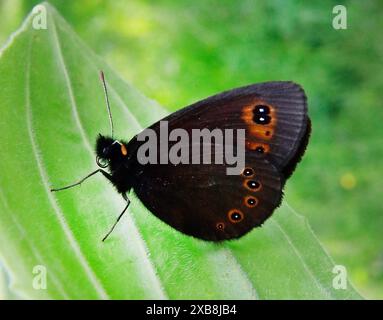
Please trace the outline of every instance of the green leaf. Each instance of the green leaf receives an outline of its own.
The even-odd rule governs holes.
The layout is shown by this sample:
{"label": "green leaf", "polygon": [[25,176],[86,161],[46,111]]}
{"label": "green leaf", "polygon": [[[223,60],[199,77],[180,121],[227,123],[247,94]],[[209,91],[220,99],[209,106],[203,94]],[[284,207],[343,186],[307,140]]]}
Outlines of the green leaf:
{"label": "green leaf", "polygon": [[[286,203],[260,228],[238,240],[221,244],[203,242],[181,234],[157,219],[132,195],[132,205],[110,238],[103,244],[101,239],[124,206],[124,201],[101,176],[96,176],[78,188],[58,193],[50,193],[50,186],[62,186],[75,181],[96,168],[93,147],[97,133],[108,133],[109,127],[98,72],[103,69],[108,81],[117,137],[130,138],[148,125],[164,116],[167,112],[153,101],[146,98],[123,80],[79,39],[59,14],[49,4],[44,4],[48,14],[47,29],[36,30],[31,26],[35,16],[31,14],[1,52],[0,61],[1,140],[0,183],[0,258],[1,264],[0,286],[3,297],[66,299],[328,299],[359,299],[359,295],[348,282],[347,289],[334,289],[332,285],[334,263],[322,247],[303,218],[295,213]],[[46,267],[47,289],[36,287],[35,265]]]}

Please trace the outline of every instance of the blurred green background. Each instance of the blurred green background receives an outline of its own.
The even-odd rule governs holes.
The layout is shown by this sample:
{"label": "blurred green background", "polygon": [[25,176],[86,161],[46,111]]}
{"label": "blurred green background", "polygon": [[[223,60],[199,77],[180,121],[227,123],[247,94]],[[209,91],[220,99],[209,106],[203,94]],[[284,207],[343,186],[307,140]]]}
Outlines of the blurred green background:
{"label": "blurred green background", "polygon": [[[146,95],[156,100],[171,111],[223,90],[256,82],[271,80],[293,80],[303,85],[309,98],[309,112],[313,122],[313,133],[306,155],[286,187],[286,199],[297,212],[307,217],[316,234],[337,263],[346,266],[352,281],[366,298],[383,298],[383,223],[381,195],[382,191],[383,155],[383,79],[382,75],[383,49],[383,1],[320,1],[312,2],[295,0],[251,1],[205,0],[198,1],[174,0],[141,1],[51,0],[53,4],[87,43],[114,68]],[[0,44],[4,43],[11,32],[19,26],[25,16],[39,1],[27,0],[0,0]],[[346,5],[348,15],[348,30],[335,30],[332,26],[332,8],[338,4]]]}

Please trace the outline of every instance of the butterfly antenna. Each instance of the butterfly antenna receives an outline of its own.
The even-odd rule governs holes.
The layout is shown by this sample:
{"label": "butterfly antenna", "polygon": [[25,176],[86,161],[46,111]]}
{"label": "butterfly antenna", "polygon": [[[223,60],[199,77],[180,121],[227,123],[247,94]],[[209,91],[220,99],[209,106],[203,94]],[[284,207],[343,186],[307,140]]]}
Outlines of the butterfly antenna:
{"label": "butterfly antenna", "polygon": [[105,99],[108,113],[109,117],[111,132],[111,136],[113,139],[114,133],[114,129],[112,117],[111,111],[108,94],[107,88],[103,71],[100,71],[100,78],[102,82],[103,86]]}

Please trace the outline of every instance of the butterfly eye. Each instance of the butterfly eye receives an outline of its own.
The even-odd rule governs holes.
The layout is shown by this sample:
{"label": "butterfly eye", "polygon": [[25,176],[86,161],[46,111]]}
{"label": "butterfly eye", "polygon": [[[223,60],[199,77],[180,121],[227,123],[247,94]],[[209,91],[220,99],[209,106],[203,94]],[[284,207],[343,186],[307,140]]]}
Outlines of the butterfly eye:
{"label": "butterfly eye", "polygon": [[108,160],[101,158],[97,156],[96,158],[96,162],[98,166],[102,168],[106,168],[108,166],[109,162]]}
{"label": "butterfly eye", "polygon": [[243,175],[247,177],[250,177],[254,175],[254,170],[251,168],[245,168],[243,172]]}
{"label": "butterfly eye", "polygon": [[258,202],[257,198],[250,196],[249,196],[245,198],[245,205],[249,207],[255,207],[258,203]]}
{"label": "butterfly eye", "polygon": [[232,209],[234,210],[230,210],[228,214],[228,219],[229,217],[230,222],[235,223],[237,223],[243,220],[244,216],[242,212],[236,209]]}
{"label": "butterfly eye", "polygon": [[261,186],[260,182],[259,182],[255,180],[246,180],[245,183],[245,187],[253,191],[258,191],[261,187]]}
{"label": "butterfly eye", "polygon": [[218,222],[216,225],[216,227],[217,229],[222,231],[223,229],[224,231],[225,225],[223,222]]}

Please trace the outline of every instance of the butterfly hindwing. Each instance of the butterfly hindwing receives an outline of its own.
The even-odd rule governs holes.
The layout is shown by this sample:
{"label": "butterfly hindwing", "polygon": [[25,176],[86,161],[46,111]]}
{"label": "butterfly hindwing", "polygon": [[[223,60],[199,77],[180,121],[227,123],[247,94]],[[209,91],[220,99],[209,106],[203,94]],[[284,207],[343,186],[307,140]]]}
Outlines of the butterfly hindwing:
{"label": "butterfly hindwing", "polygon": [[[276,169],[272,164],[249,157],[245,170],[251,174],[230,176],[226,175],[225,166],[213,165],[184,165],[172,166],[156,165],[148,166],[139,177],[139,182],[135,189],[135,193],[149,210],[162,220],[183,233],[206,240],[216,241],[240,237],[255,227],[261,225],[271,214],[280,203],[282,192],[282,180]],[[240,215],[236,220],[235,212]]]}

